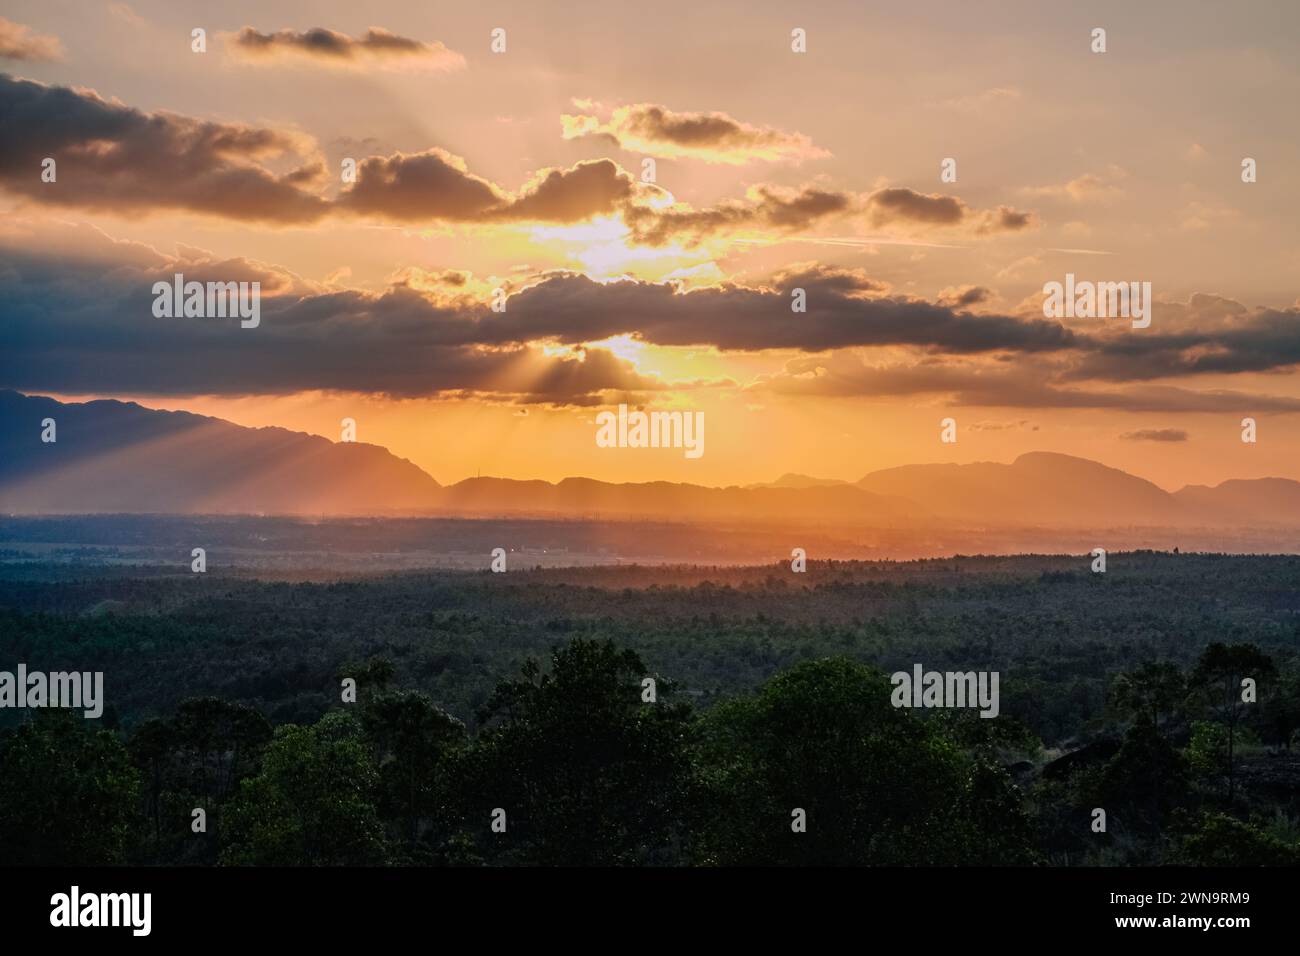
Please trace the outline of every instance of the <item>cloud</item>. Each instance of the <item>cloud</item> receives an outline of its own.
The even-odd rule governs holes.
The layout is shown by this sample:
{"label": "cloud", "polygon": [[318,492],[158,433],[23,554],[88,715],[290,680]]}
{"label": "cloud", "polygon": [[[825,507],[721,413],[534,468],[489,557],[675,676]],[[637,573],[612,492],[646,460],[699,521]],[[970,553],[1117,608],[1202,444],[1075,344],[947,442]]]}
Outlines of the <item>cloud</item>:
{"label": "cloud", "polygon": [[[621,216],[631,244],[659,247],[675,243],[691,248],[707,240],[749,234],[759,238],[787,238],[838,218],[863,215],[874,228],[894,227],[906,234],[956,227],[974,235],[1020,230],[1032,224],[1032,215],[1006,207],[976,212],[955,196],[929,196],[904,188],[883,189],[867,197],[814,184],[796,188],[769,184],[751,185],[743,199],[726,199],[701,210],[676,202],[659,186],[640,182],[611,159],[584,160],[569,167],[541,168],[516,193],[471,172],[463,159],[439,148],[364,157],[357,162],[357,177],[332,200],[323,194],[332,178],[317,142],[297,132],[201,120],[164,112],[147,113],[104,99],[92,91],[53,87],[0,74],[0,131],[13,147],[0,156],[0,188],[31,201],[135,216],[179,210],[241,221],[303,226],[339,214],[397,223],[489,225],[504,223],[574,224],[600,216]],[[41,161],[53,157],[61,173],[54,183],[41,182]]]}
{"label": "cloud", "polygon": [[41,62],[62,60],[64,53],[61,42],[56,36],[37,34],[28,27],[0,17],[0,58],[5,58],[31,62]]}
{"label": "cloud", "polygon": [[[325,200],[302,189],[302,169],[278,176],[261,164],[268,159],[294,155],[317,163],[311,143],[293,134],[235,124],[203,121],[164,112],[149,114],[103,99],[93,92],[53,87],[0,74],[0,133],[7,147],[0,154],[0,184],[11,193],[46,203],[138,215],[157,210],[185,210],[243,221],[309,224],[329,211]],[[46,156],[57,160],[57,181],[41,182],[42,161]]]}
{"label": "cloud", "polygon": [[1127,171],[1116,165],[1111,165],[1101,173],[1086,173],[1063,184],[1033,187],[1026,187],[1023,191],[1026,195],[1045,198],[1063,199],[1074,203],[1105,202],[1123,195],[1123,189],[1117,184],[1128,177]]}
{"label": "cloud", "polygon": [[1185,430],[1172,428],[1163,429],[1141,429],[1123,433],[1119,436],[1122,440],[1137,441],[1172,442],[1187,442],[1190,436]]}
{"label": "cloud", "polygon": [[1023,230],[1034,224],[1033,214],[1019,211],[1007,206],[999,206],[994,210],[974,211],[959,197],[937,194],[923,194],[906,187],[889,187],[878,190],[867,197],[865,204],[868,221],[876,228],[891,226],[913,226],[945,228],[966,226],[981,235],[998,232],[1011,232]]}
{"label": "cloud", "polygon": [[744,231],[771,230],[781,233],[791,233],[810,228],[824,221],[849,213],[854,206],[851,194],[809,186],[795,189],[763,185],[750,188],[745,200],[727,200],[701,210],[681,206],[664,209],[634,206],[625,209],[623,215],[633,240],[639,244],[658,246],[679,242],[689,247],[708,239]]}
{"label": "cloud", "polygon": [[[829,157],[828,152],[814,146],[808,137],[800,133],[744,123],[721,112],[674,112],[661,105],[643,103],[617,107],[606,121],[589,114],[561,115],[562,136],[566,139],[596,137],[629,150],[664,158],[692,158],[714,163],[743,164],[755,161],[790,162]],[[575,101],[575,105],[587,104],[591,101]]]}
{"label": "cloud", "polygon": [[[630,363],[601,348],[574,348],[557,355],[527,344],[482,346],[450,333],[467,318],[402,284],[379,293],[321,288],[274,266],[243,259],[220,259],[186,246],[169,256],[138,243],[115,241],[89,226],[8,223],[0,228],[0,301],[5,302],[0,353],[0,382],[11,388],[76,393],[183,395],[287,394],[314,389],[363,392],[401,397],[475,395],[502,401],[582,406],[599,404],[611,395],[639,395],[664,390],[666,383],[638,372]],[[154,318],[152,284],[177,272],[194,281],[261,281],[261,324],[255,329],[241,329],[237,319]]]}
{"label": "cloud", "polygon": [[261,62],[293,60],[335,67],[357,68],[368,65],[418,71],[450,71],[462,69],[467,65],[464,56],[448,48],[440,42],[425,42],[400,36],[378,27],[371,27],[358,39],[328,29],[316,28],[304,31],[283,30],[273,33],[262,33],[250,26],[246,26],[228,39],[229,46],[244,59]]}
{"label": "cloud", "polygon": [[1040,356],[1031,360],[1019,356],[1014,363],[940,357],[888,364],[870,364],[856,354],[841,352],[789,360],[779,374],[762,376],[748,387],[751,392],[770,392],[795,397],[879,398],[930,396],[948,406],[1022,408],[1105,409],[1152,413],[1177,413],[1190,412],[1239,414],[1267,412],[1288,413],[1300,412],[1300,398],[1220,389],[1199,391],[1167,384],[1105,389],[1071,387],[1060,383],[1060,371],[1067,366],[1061,361]]}
{"label": "cloud", "polygon": [[[381,293],[311,281],[275,265],[181,246],[169,255],[137,242],[115,240],[88,226],[12,218],[0,225],[0,386],[71,393],[284,394],[313,389],[380,393],[398,396],[472,394],[512,402],[590,405],[617,396],[728,383],[674,382],[646,374],[597,343],[619,336],[664,346],[711,347],[724,352],[802,352],[748,387],[752,391],[831,397],[943,396],[951,404],[991,407],[1105,408],[1160,413],[1195,411],[1257,414],[1300,411],[1300,398],[1220,389],[1201,392],[1170,384],[1134,384],[1117,374],[1117,357],[1166,374],[1195,372],[1195,361],[1215,360],[1209,371],[1223,372],[1228,358],[1250,370],[1297,361],[1296,315],[1203,295],[1167,308],[1172,328],[1161,342],[1149,335],[1089,334],[1033,317],[975,313],[896,294],[861,270],[813,264],[796,265],[752,285],[729,282],[688,289],[677,283],[626,279],[601,283],[574,273],[545,274],[514,288],[504,312],[493,312],[481,282],[459,271],[402,270]],[[179,271],[192,281],[259,281],[262,288],[261,325],[241,330],[236,320],[154,318],[152,284]],[[791,290],[805,290],[807,312],[791,312]],[[1191,349],[1181,366],[1170,362],[1179,349]],[[1290,334],[1290,354],[1274,342]]]}
{"label": "cloud", "polygon": [[572,223],[588,219],[595,215],[610,213],[630,202],[636,193],[636,184],[630,174],[608,159],[580,162],[567,169],[548,169],[539,173],[524,187],[519,196],[494,214],[498,218],[544,222]]}
{"label": "cloud", "polygon": [[942,305],[956,309],[966,308],[986,302],[993,296],[993,292],[985,286],[966,285],[946,288],[939,293],[938,302]]}
{"label": "cloud", "polygon": [[357,181],[338,198],[338,206],[346,211],[400,221],[431,221],[465,222],[481,219],[490,211],[507,203],[506,195],[490,182],[468,172],[465,161],[437,147],[417,154],[396,153],[390,156],[372,156],[361,161],[357,168]]}
{"label": "cloud", "polygon": [[[1074,334],[1057,322],[1000,315],[971,315],[918,299],[880,294],[887,287],[853,271],[815,268],[777,274],[772,284],[749,286],[730,283],[686,290],[675,284],[628,280],[600,283],[581,275],[566,274],[551,276],[510,296],[504,313],[485,313],[467,333],[479,342],[502,342],[545,337],[568,343],[598,341],[627,332],[659,345],[710,345],[723,350],[748,351],[787,349],[814,351],[861,346],[907,346],[966,354],[1006,350],[1029,353],[1071,348]],[[807,312],[792,314],[790,289],[804,288]]]}
{"label": "cloud", "polygon": [[609,159],[584,161],[566,169],[548,168],[539,172],[514,196],[489,181],[470,173],[462,159],[437,148],[418,153],[366,158],[358,166],[356,183],[338,197],[340,210],[402,222],[434,221],[472,223],[527,221],[570,224],[615,211],[632,200],[638,188],[631,175]]}
{"label": "cloud", "polygon": [[[237,124],[203,121],[164,112],[149,114],[103,99],[93,92],[49,86],[0,74],[0,127],[8,148],[0,155],[0,185],[10,192],[41,203],[138,215],[167,210],[181,210],[243,221],[293,225],[311,224],[337,212],[399,222],[485,223],[506,221],[573,222],[610,212],[631,201],[642,188],[612,160],[583,161],[568,169],[543,169],[515,195],[468,171],[464,160],[436,147],[421,153],[368,157],[359,162],[357,180],[333,202],[317,193],[329,177],[315,142],[299,134]],[[58,176],[54,183],[41,182],[43,158],[55,158]],[[266,164],[288,157],[294,167],[277,175]]]}
{"label": "cloud", "polygon": [[1280,371],[1300,366],[1300,308],[1252,308],[1220,296],[1196,293],[1186,303],[1156,302],[1152,327],[1139,334],[1126,334],[1120,330],[1099,332],[1091,336],[1090,347],[1071,374],[1073,378],[1118,381],[1131,381],[1204,374],[1232,374]]}

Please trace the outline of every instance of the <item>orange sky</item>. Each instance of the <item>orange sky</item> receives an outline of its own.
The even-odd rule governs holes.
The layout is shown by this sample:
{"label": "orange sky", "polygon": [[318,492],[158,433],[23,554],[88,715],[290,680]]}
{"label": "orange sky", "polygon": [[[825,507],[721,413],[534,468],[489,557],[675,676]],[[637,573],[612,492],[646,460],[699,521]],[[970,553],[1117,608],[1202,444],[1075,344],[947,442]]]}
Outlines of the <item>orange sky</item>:
{"label": "orange sky", "polygon": [[[448,483],[471,475],[749,483],[791,472],[848,479],[902,462],[1008,460],[1030,449],[1095,458],[1173,488],[1235,477],[1300,476],[1297,188],[1298,8],[1279,2],[1227,20],[1209,3],[1094,4],[1085,12],[1017,2],[975,12],[962,3],[825,4],[804,12],[779,3],[656,5],[655,11],[567,3],[568,21],[533,3],[447,11],[413,3],[206,4],[141,2],[95,4],[9,3],[0,30],[0,103],[14,119],[11,155],[0,164],[0,297],[7,325],[0,386],[60,397],[107,396],[339,438],[340,419]],[[258,330],[150,315],[151,282],[180,270],[210,280],[260,279],[264,319]],[[708,451],[696,461],[673,449],[598,449],[594,415],[623,401],[649,409],[703,410]],[[1150,281],[1155,299],[1152,327],[1136,331],[1123,320],[1045,320],[1040,290],[1070,273],[1092,281]],[[1243,416],[1260,421],[1257,444],[1239,441]],[[957,420],[957,444],[939,442],[942,418]],[[40,181],[42,158],[58,159],[57,182]],[[1089,49],[1095,26],[1107,29],[1107,51]],[[1242,182],[1244,157],[1257,160],[1258,181]],[[792,289],[805,290],[807,312],[790,311]],[[790,49],[793,29],[806,31],[807,53]],[[206,52],[191,50],[194,28],[206,29]],[[491,52],[495,27],[506,29],[505,52]],[[956,159],[956,182],[940,177],[943,159]],[[505,313],[490,311],[495,289],[507,294]]]}

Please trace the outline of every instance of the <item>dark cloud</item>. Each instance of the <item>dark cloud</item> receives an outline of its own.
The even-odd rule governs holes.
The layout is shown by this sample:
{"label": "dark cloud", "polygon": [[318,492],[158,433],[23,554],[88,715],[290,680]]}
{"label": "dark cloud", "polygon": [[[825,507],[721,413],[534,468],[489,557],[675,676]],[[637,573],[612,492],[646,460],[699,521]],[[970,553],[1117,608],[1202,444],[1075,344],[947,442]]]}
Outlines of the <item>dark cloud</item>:
{"label": "dark cloud", "polygon": [[439,70],[459,69],[465,65],[464,57],[438,42],[429,43],[397,35],[381,28],[373,27],[357,39],[328,29],[315,28],[304,31],[283,30],[273,33],[262,33],[246,25],[230,39],[231,48],[247,58],[267,60],[289,57],[333,65],[352,65],[363,62],[389,63],[396,62],[406,67]]}
{"label": "dark cloud", "polygon": [[338,206],[347,211],[406,222],[436,220],[463,222],[479,220],[492,210],[502,207],[508,198],[491,183],[468,172],[462,160],[437,148],[416,154],[397,153],[387,157],[374,156],[364,160],[357,166],[357,182],[339,196]]}
{"label": "dark cloud", "polygon": [[[1229,374],[1272,371],[1300,365],[1300,309],[1249,309],[1235,302],[1214,297],[1195,297],[1187,305],[1156,303],[1152,329],[1126,334],[1097,334],[1093,339],[1094,344],[1071,374],[1076,378],[1122,381],[1202,374]],[[1217,317],[1205,311],[1211,303],[1217,304]],[[1167,326],[1174,331],[1160,332],[1156,328]]]}
{"label": "dark cloud", "polygon": [[1034,221],[1032,214],[1001,205],[994,210],[974,211],[959,197],[936,194],[924,194],[905,187],[891,187],[875,191],[868,197],[865,204],[868,220],[876,228],[893,225],[917,225],[925,227],[944,228],[964,226],[971,228],[978,234],[1019,231],[1032,225]]}
{"label": "dark cloud", "polygon": [[729,200],[701,210],[653,209],[642,206],[630,206],[624,209],[624,219],[637,243],[654,246],[680,242],[689,247],[714,236],[746,229],[764,228],[790,233],[807,229],[825,220],[846,214],[852,210],[853,198],[850,194],[813,187],[791,190],[770,186],[752,188],[746,200]]}
{"label": "dark cloud", "polygon": [[543,169],[516,197],[509,196],[492,183],[468,172],[462,160],[437,148],[418,154],[367,158],[358,167],[357,182],[338,197],[338,207],[354,213],[410,222],[434,220],[467,223],[525,221],[563,223],[580,222],[596,215],[614,212],[631,199],[636,185],[630,175],[611,160],[583,161],[567,169]]}
{"label": "dark cloud", "polygon": [[[677,284],[625,280],[601,283],[573,273],[551,274],[513,293],[500,314],[465,292],[473,286],[463,273],[410,273],[380,293],[318,285],[278,268],[247,259],[221,259],[185,246],[169,257],[139,243],[112,240],[91,227],[28,224],[13,219],[0,229],[0,387],[53,391],[179,394],[290,393],[305,389],[350,390],[398,395],[482,394],[516,401],[589,404],[614,395],[721,384],[714,382],[666,382],[643,374],[606,350],[583,345],[625,333],[662,346],[712,346],[726,351],[797,350],[805,354],[749,387],[791,395],[887,397],[942,394],[954,405],[1010,407],[1105,408],[1158,413],[1198,411],[1252,414],[1300,411],[1300,398],[1224,390],[1197,391],[1161,383],[1116,387],[1076,381],[1076,370],[1104,343],[1053,322],[1006,315],[981,315],[894,294],[859,270],[814,265],[795,266],[763,283],[686,289]],[[179,272],[196,281],[260,281],[263,289],[260,327],[242,330],[235,319],[154,319],[152,284]],[[902,349],[891,364],[870,364],[853,348],[875,346]],[[794,288],[805,291],[807,312],[790,311]],[[571,349],[548,355],[536,342],[559,342]],[[1250,328],[1249,317],[1237,316],[1227,332]]]}
{"label": "dark cloud", "polygon": [[[0,185],[14,194],[52,204],[139,214],[161,209],[179,209],[246,221],[306,223],[320,219],[329,209],[325,200],[299,188],[304,169],[278,177],[259,164],[270,157],[304,154],[308,147],[293,136],[266,129],[197,120],[168,113],[148,114],[101,99],[94,93],[49,86],[0,74]],[[42,160],[48,156],[57,162],[57,180],[49,184],[41,180]]]}
{"label": "dark cloud", "polygon": [[811,356],[790,360],[779,374],[764,377],[750,386],[750,390],[794,396],[891,398],[903,396],[943,396],[945,404],[957,407],[1052,408],[1105,409],[1152,413],[1177,413],[1192,412],[1240,414],[1267,412],[1300,412],[1300,398],[1226,390],[1195,390],[1173,385],[1146,385],[1107,389],[1073,387],[1064,383],[1064,360],[1019,356],[1012,361],[974,363],[939,356],[886,365],[870,364],[854,354],[838,353],[827,356]]}
{"label": "dark cloud", "polygon": [[[665,345],[712,345],[725,350],[797,349],[815,351],[854,346],[907,345],[967,354],[1005,350],[1024,352],[1054,351],[1072,347],[1073,334],[1058,322],[1001,315],[958,314],[950,308],[910,298],[866,294],[875,285],[863,276],[846,271],[812,269],[777,277],[782,288],[723,285],[685,291],[672,284],[629,280],[601,283],[579,275],[555,275],[510,297],[506,313],[486,313],[475,325],[472,335],[479,341],[512,341],[528,337],[551,337],[563,342],[595,341],[621,333],[635,333],[647,341]],[[806,313],[791,312],[795,275],[805,292]]]}
{"label": "dark cloud", "polygon": [[877,226],[889,224],[900,220],[937,225],[957,225],[965,218],[967,208],[961,200],[951,196],[922,194],[907,188],[895,187],[880,190],[870,195],[867,204],[872,223]]}
{"label": "dark cloud", "polygon": [[[0,234],[0,384],[22,390],[155,394],[285,394],[314,389],[367,392],[406,397],[472,393],[509,401],[582,405],[597,404],[607,394],[649,393],[666,386],[603,349],[581,349],[557,356],[518,342],[486,347],[450,332],[467,321],[458,311],[437,306],[411,288],[397,285],[379,296],[354,290],[323,293],[288,273],[248,260],[215,260],[189,248],[169,257],[134,243],[117,243],[85,227],[68,227],[56,235],[58,246],[35,247],[31,235]],[[243,329],[236,319],[154,318],[152,284],[180,271],[187,281],[262,281],[261,322],[257,328]]]}
{"label": "dark cloud", "polygon": [[504,219],[566,223],[578,222],[599,214],[611,213],[633,199],[635,184],[631,176],[610,159],[580,162],[568,169],[547,169],[525,187],[520,196],[495,212],[495,217]]}
{"label": "dark cloud", "polygon": [[948,307],[956,309],[968,308],[988,301],[993,295],[992,291],[986,287],[974,285],[966,285],[942,290],[938,298],[939,303]]}

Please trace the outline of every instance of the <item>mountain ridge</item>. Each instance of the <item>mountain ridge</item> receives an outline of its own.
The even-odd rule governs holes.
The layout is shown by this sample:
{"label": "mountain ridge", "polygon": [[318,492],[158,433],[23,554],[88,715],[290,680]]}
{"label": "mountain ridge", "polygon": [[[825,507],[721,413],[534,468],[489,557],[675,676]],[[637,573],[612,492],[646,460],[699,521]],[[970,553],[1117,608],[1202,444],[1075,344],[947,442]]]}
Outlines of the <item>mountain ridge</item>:
{"label": "mountain ridge", "polygon": [[[717,487],[666,481],[612,483],[574,475],[557,481],[476,476],[444,486],[417,465],[379,445],[333,440],[276,426],[250,427],[186,411],[165,411],[108,398],[76,404],[0,389],[0,511],[15,513],[239,513],[348,515],[417,514],[476,517],[538,515],[583,518],[669,518],[703,521],[749,518],[848,523],[883,527],[940,525],[955,521],[967,526],[1062,527],[1300,525],[1300,483],[1289,478],[1228,479],[1214,486],[1190,485],[1171,493],[1147,480],[1093,460],[1056,452],[1028,451],[1011,462],[906,464],[870,472],[855,483],[788,473],[771,483]],[[56,442],[41,442],[42,419],[55,418]]]}

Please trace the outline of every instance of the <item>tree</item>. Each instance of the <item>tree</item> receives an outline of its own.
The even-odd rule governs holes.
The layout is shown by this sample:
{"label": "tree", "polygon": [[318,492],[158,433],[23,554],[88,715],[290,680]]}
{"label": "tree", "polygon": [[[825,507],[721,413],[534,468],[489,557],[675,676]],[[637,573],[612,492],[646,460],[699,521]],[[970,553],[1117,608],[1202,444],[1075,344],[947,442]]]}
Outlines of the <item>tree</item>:
{"label": "tree", "polygon": [[383,832],[375,807],[377,776],[358,721],[349,713],[336,711],[325,715],[313,726],[284,725],[276,729],[257,776],[244,780],[222,817],[224,840],[221,863],[237,865],[375,865],[386,861]]}
{"label": "tree", "polygon": [[1210,812],[1194,817],[1189,815],[1179,820],[1179,829],[1184,831],[1175,855],[1176,861],[1187,865],[1214,867],[1245,866],[1300,866],[1300,847],[1289,845],[1254,826],[1226,814]]}
{"label": "tree", "polygon": [[[654,703],[643,701],[643,683],[649,670],[634,652],[616,649],[612,642],[577,639],[553,652],[549,674],[533,659],[523,665],[521,678],[500,683],[479,716],[486,726],[460,766],[465,831],[486,858],[500,862],[552,865],[604,865],[670,863],[678,857],[691,819],[692,778],[687,748],[693,724],[689,705],[673,702],[673,687],[659,680]],[[505,810],[505,833],[493,833],[489,825],[495,809]]]}
{"label": "tree", "polygon": [[1181,753],[1159,733],[1149,720],[1143,718],[1127,732],[1119,750],[1106,764],[1101,774],[1098,789],[1098,800],[1104,807],[1130,809],[1136,824],[1158,832],[1170,811],[1184,803],[1188,795],[1189,777],[1187,761]]}
{"label": "tree", "polygon": [[152,822],[151,846],[144,847],[141,856],[148,862],[215,863],[217,859],[216,833],[211,827],[198,835],[191,830],[193,809],[202,808],[213,823],[240,781],[256,772],[258,761],[272,734],[270,723],[259,712],[243,704],[210,697],[183,700],[172,719],[151,718],[138,725],[128,741],[128,749],[143,778],[145,812]]}
{"label": "tree", "polygon": [[378,811],[384,819],[398,821],[396,836],[413,852],[425,829],[433,830],[441,841],[449,836],[450,815],[447,774],[455,755],[466,744],[466,731],[463,723],[436,707],[426,695],[412,692],[383,692],[370,697],[361,712],[361,727],[372,749],[372,758],[378,770]]}
{"label": "tree", "polygon": [[1249,677],[1262,684],[1276,672],[1271,658],[1254,645],[1241,643],[1230,645],[1216,642],[1208,646],[1201,655],[1193,671],[1190,684],[1194,691],[1226,726],[1228,732],[1226,762],[1226,771],[1228,779],[1228,802],[1232,803],[1235,793],[1235,775],[1234,752],[1236,730],[1250,704],[1243,701],[1243,679]]}
{"label": "tree", "polygon": [[[844,658],[804,662],[768,680],[756,694],[724,701],[705,715],[701,753],[709,809],[701,852],[705,862],[746,865],[884,865],[1025,862],[1028,858],[1028,826],[1017,789],[981,748],[973,757],[945,734],[945,722],[927,719],[891,705],[891,684],[884,673]],[[796,811],[803,811],[806,830],[795,832]]]}
{"label": "tree", "polygon": [[1111,701],[1113,705],[1131,719],[1148,721],[1155,730],[1159,731],[1162,716],[1169,717],[1186,698],[1186,681],[1180,668],[1172,662],[1147,661],[1131,672],[1119,675],[1112,684]]}
{"label": "tree", "polygon": [[140,782],[124,748],[113,733],[95,728],[79,714],[61,710],[41,710],[19,728],[0,734],[0,842],[5,862],[12,865],[99,866],[121,863],[132,828]]}

